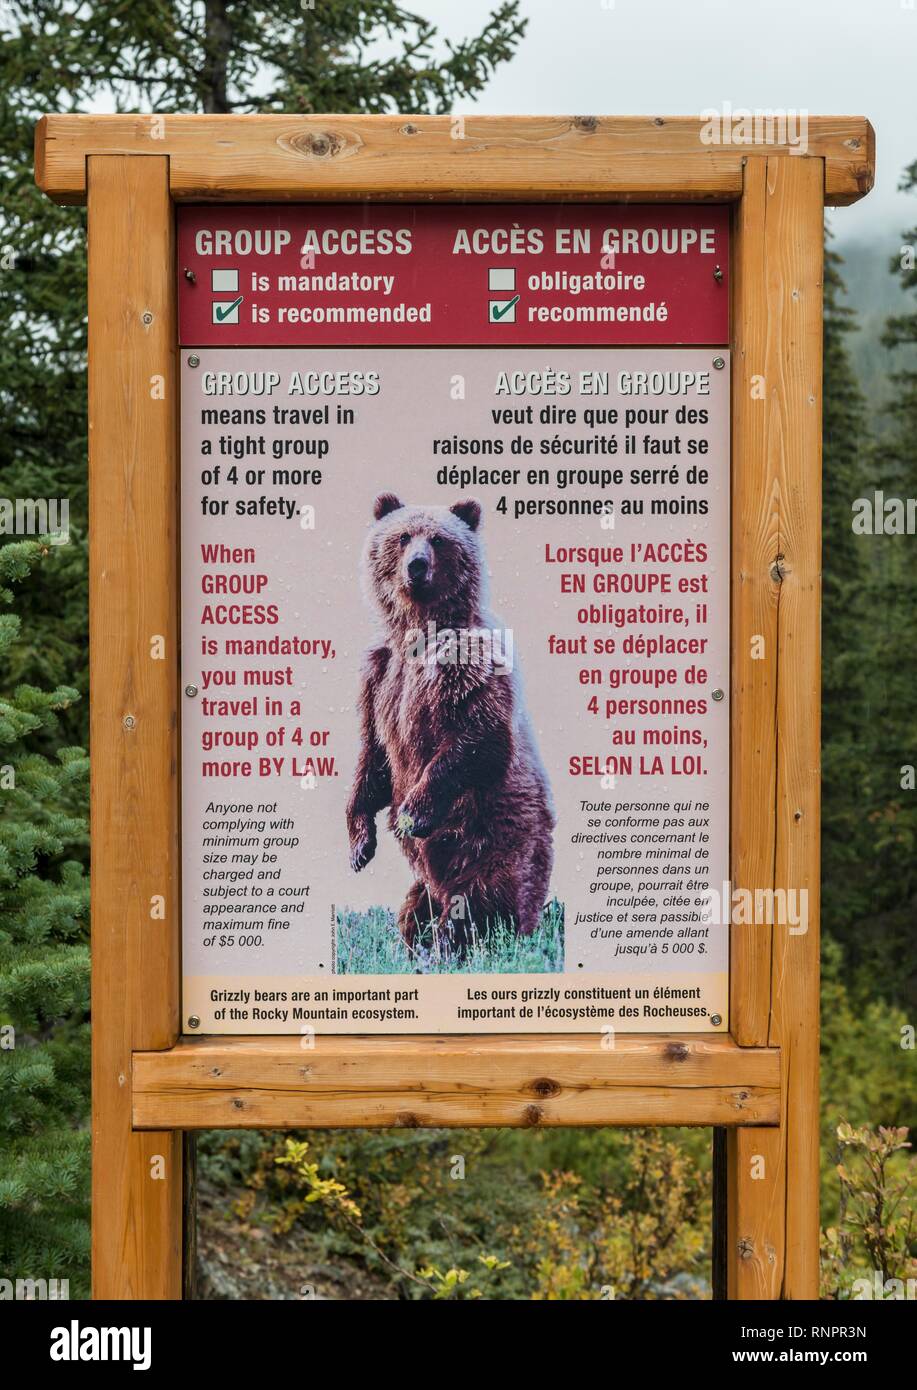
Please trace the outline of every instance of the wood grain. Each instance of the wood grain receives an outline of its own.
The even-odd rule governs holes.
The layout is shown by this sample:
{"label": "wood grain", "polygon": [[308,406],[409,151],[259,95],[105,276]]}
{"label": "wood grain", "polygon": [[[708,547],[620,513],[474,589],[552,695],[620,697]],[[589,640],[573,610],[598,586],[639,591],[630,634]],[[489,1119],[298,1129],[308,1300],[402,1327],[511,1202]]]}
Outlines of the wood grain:
{"label": "wood grain", "polygon": [[783,557],[778,619],[777,758],[775,885],[807,896],[807,930],[774,928],[770,1043],[780,1046],[785,1085],[782,1099],[786,1173],[786,1245],[782,1297],[796,1299],[817,1299],[819,1280],[820,713],[821,707],[821,638],[823,219],[821,184],[810,167],[768,160],[768,179],[775,205],[774,312],[784,350],[778,405],[787,427],[778,455],[777,480],[780,498],[780,546]]}
{"label": "wood grain", "polygon": [[[779,582],[773,570],[780,554],[778,501],[775,475],[783,421],[773,409],[781,347],[768,315],[767,159],[755,158],[746,165],[744,194],[735,214],[732,268],[732,394],[731,831],[731,879],[736,890],[773,886],[776,827],[774,813],[777,757],[776,708]],[[753,1046],[767,1043],[770,1006],[771,927],[767,924],[732,923],[730,930],[730,1031],[740,1045]]]}
{"label": "wood grain", "polygon": [[[89,201],[93,959],[93,1260],[96,1297],[181,1297],[182,1128],[401,1125],[703,1124],[727,1126],[728,1283],[731,1298],[815,1297],[818,1253],[818,847],[821,279],[823,202],[851,201],[869,189],[873,164],[872,128],[856,117],[811,120],[807,156],[699,145],[699,121],[641,118],[467,118],[462,139],[453,140],[450,118],[166,117],[158,134],[146,116],[44,118],[36,139],[37,182],[61,202]],[[736,886],[807,889],[809,932],[791,936],[783,925],[732,930],[732,1024],[739,1046],[723,1037],[620,1037],[608,1052],[592,1037],[328,1038],[305,1050],[299,1038],[178,1039],[176,405],[172,197],[179,200],[440,199],[741,200],[737,210],[734,273],[733,875]],[[764,636],[765,660],[750,661],[751,637]],[[154,636],[165,639],[165,661],[149,657]],[[156,894],[167,903],[164,921],[149,915]]]}
{"label": "wood grain", "polygon": [[36,177],[40,187],[58,203],[85,202],[87,157],[104,153],[168,157],[172,198],[185,201],[249,201],[366,199],[536,201],[544,199],[676,201],[737,200],[742,193],[745,158],[763,148],[769,156],[817,161],[828,203],[849,203],[865,195],[874,178],[874,138],[870,123],[861,117],[809,117],[806,154],[791,154],[788,145],[710,144],[701,139],[706,122],[697,117],[537,116],[437,116],[57,115],[43,117],[36,128]]}
{"label": "wood grain", "polygon": [[[746,360],[738,377],[744,386],[755,363],[760,361],[766,390],[757,407],[736,398],[735,469],[740,482],[737,552],[744,566],[734,583],[736,634],[734,691],[745,707],[735,715],[733,870],[742,887],[807,892],[808,930],[798,935],[788,922],[733,931],[733,1024],[741,1041],[764,1042],[763,980],[770,977],[766,1041],[781,1051],[781,1124],[777,1130],[749,1130],[729,1138],[729,1285],[731,1297],[811,1299],[818,1293],[819,1087],[818,957],[822,293],[823,184],[811,162],[767,158],[765,169],[748,167],[747,175],[752,223],[740,236],[742,263],[736,335],[744,335]],[[739,645],[757,624],[768,640],[764,662],[748,663]]]}
{"label": "wood grain", "polygon": [[[176,704],[177,647],[176,506],[177,479],[174,270],[167,159],[89,159],[89,364],[91,847],[93,1094],[93,1289],[95,1298],[178,1298],[181,1290],[181,1134],[172,1133],[131,1133],[131,1051],[172,1046],[178,1035],[178,846]],[[165,660],[152,659],[153,638],[163,639]],[[164,901],[164,917],[151,915],[154,896]]]}
{"label": "wood grain", "polygon": [[184,1039],[170,1051],[134,1054],[133,1119],[136,1128],[177,1125],[187,1128],[222,1126],[259,1128],[312,1127],[663,1124],[766,1125],[775,1122],[779,1109],[779,1054],[773,1049],[742,1050],[722,1036],[618,1037],[614,1049],[603,1049],[596,1036],[537,1035],[501,1037],[319,1037],[312,1048],[304,1048],[300,1037]]}

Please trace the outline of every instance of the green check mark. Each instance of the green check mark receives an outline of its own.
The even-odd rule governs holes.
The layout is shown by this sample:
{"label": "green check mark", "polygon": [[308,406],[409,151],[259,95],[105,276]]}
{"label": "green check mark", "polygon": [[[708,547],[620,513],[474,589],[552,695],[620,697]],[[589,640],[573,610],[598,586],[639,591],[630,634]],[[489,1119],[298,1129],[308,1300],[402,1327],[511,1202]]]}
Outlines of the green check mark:
{"label": "green check mark", "polygon": [[218,306],[214,309],[218,323],[219,322],[225,321],[231,313],[241,305],[243,297],[241,295],[224,309]]}
{"label": "green check mark", "polygon": [[492,321],[499,322],[519,301],[521,296],[517,294],[509,301],[502,305],[498,305],[495,301],[492,306]]}

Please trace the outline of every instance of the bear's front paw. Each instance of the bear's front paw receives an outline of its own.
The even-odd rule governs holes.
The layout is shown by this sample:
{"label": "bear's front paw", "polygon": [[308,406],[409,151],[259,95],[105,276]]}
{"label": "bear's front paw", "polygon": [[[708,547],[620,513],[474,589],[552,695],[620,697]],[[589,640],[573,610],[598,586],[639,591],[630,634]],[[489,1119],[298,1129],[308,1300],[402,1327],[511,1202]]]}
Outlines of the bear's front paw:
{"label": "bear's front paw", "polygon": [[376,836],[373,829],[361,831],[355,831],[351,836],[351,843],[350,866],[354,872],[358,872],[373,859],[376,848]]}
{"label": "bear's front paw", "polygon": [[434,808],[428,799],[421,796],[411,795],[401,806],[396,817],[395,826],[395,834],[400,840],[406,836],[420,840],[430,835],[436,827],[436,820]]}

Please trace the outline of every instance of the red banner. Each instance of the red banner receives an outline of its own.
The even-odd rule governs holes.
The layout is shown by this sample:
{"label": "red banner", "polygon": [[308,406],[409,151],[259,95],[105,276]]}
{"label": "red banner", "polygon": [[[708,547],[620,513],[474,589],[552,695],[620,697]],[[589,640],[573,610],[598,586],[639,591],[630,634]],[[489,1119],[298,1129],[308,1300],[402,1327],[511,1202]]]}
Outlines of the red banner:
{"label": "red banner", "polygon": [[178,257],[181,345],[186,346],[290,345],[716,345],[728,342],[728,209],[720,206],[525,205],[386,205],[360,204],[179,208]]}

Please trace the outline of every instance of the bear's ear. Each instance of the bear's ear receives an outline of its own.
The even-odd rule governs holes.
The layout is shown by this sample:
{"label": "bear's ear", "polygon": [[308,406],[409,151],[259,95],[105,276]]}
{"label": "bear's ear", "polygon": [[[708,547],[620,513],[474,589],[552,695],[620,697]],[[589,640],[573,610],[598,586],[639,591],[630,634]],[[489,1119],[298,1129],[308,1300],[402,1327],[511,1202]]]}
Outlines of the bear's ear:
{"label": "bear's ear", "polygon": [[377,497],[374,503],[373,510],[374,518],[378,521],[393,511],[402,508],[403,504],[393,493],[383,493]]}
{"label": "bear's ear", "polygon": [[450,510],[473,531],[477,530],[481,517],[481,505],[474,499],[463,499],[452,506]]}

